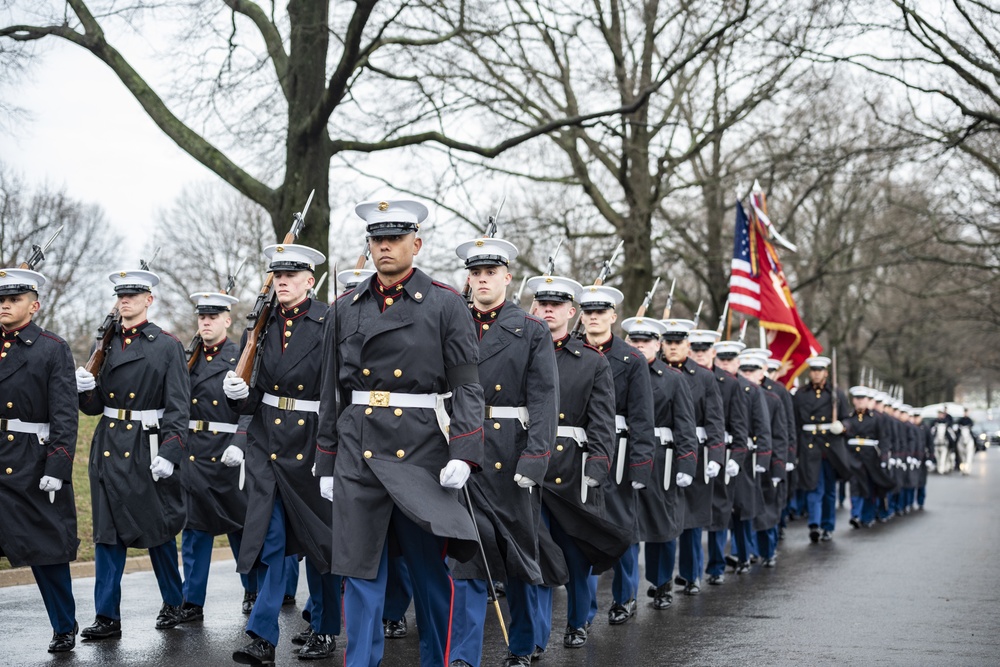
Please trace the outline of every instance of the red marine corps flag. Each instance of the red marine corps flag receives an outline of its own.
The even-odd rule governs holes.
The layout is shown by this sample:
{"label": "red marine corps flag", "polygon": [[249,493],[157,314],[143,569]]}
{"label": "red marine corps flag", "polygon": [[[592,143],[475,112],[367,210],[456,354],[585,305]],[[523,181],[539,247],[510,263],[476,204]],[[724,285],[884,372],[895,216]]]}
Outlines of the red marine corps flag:
{"label": "red marine corps flag", "polygon": [[768,345],[773,357],[782,361],[789,370],[779,379],[789,386],[804,368],[806,359],[821,352],[822,348],[806,325],[802,322],[770,237],[794,251],[795,247],[783,238],[772,225],[766,214],[766,206],[763,193],[756,182],[751,197],[751,209],[749,219],[740,201],[736,205],[736,225],[730,284],[729,301],[731,309],[757,318],[761,326],[768,331]]}

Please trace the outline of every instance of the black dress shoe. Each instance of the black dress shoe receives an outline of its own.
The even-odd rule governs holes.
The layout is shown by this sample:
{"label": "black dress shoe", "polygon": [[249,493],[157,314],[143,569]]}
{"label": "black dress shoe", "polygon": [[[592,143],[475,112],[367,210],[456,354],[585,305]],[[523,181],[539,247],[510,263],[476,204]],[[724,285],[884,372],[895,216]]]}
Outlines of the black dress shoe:
{"label": "black dress shoe", "polygon": [[700,587],[697,582],[688,582],[685,586],[683,590],[683,594],[690,596],[698,595],[700,592]]}
{"label": "black dress shoe", "polygon": [[167,629],[172,628],[180,623],[182,614],[180,606],[175,606],[164,603],[156,619],[155,626],[156,629]]}
{"label": "black dress shoe", "polygon": [[750,570],[750,565],[749,561],[744,561],[739,564],[736,570],[736,574],[740,575],[748,573]]}
{"label": "black dress shoe", "polygon": [[723,584],[725,580],[724,575],[720,574],[712,574],[707,577],[707,583],[710,585],[719,585]]}
{"label": "black dress shoe", "polygon": [[574,628],[568,625],[567,626],[564,635],[563,644],[565,648],[580,648],[586,644],[588,636],[587,628]]}
{"label": "black dress shoe", "polygon": [[515,655],[508,650],[507,655],[503,663],[504,667],[530,667],[532,656],[521,656]]}
{"label": "black dress shoe", "polygon": [[291,595],[285,594],[282,600],[282,606],[291,605],[295,605],[295,596]]}
{"label": "black dress shoe", "polygon": [[668,608],[672,605],[672,585],[668,583],[655,589],[655,593],[652,605],[655,610],[664,610]]}
{"label": "black dress shoe", "polygon": [[180,618],[179,622],[182,623],[201,621],[204,619],[203,606],[184,602],[180,609]]}
{"label": "black dress shoe", "polygon": [[465,661],[460,659],[455,659],[457,660],[453,660],[449,663],[449,667],[473,667],[469,663]]}
{"label": "black dress shoe", "polygon": [[622,604],[616,602],[611,607],[608,613],[609,625],[615,625],[623,624],[636,615],[636,601],[632,599]]}
{"label": "black dress shoe", "polygon": [[244,591],[245,592],[242,604],[242,612],[244,615],[248,615],[252,612],[253,606],[256,600],[257,596],[257,592]]}
{"label": "black dress shoe", "polygon": [[820,539],[822,541],[831,541],[832,539],[832,531],[827,530],[823,530]]}
{"label": "black dress shoe", "polygon": [[541,659],[545,651],[542,647],[536,645],[530,657],[531,660],[533,661]]}
{"label": "black dress shoe", "polygon": [[315,660],[328,658],[332,657],[336,649],[336,640],[334,635],[313,633],[302,647],[294,651],[300,660]]}
{"label": "black dress shoe", "polygon": [[406,618],[404,618],[397,620],[384,620],[384,637],[388,639],[406,638],[408,630]]}
{"label": "black dress shoe", "polygon": [[855,517],[853,517],[849,520],[849,524],[855,529],[859,529],[861,528],[861,524],[860,520]]}
{"label": "black dress shoe", "polygon": [[313,633],[311,626],[307,626],[305,630],[295,635],[291,639],[292,643],[300,646],[306,644],[309,639]]}
{"label": "black dress shoe", "polygon": [[501,581],[494,581],[493,583],[497,598],[502,598],[506,597],[505,583]]}
{"label": "black dress shoe", "polygon": [[76,642],[75,637],[79,630],[78,624],[74,623],[74,627],[71,632],[63,633],[58,633],[54,632],[51,640],[48,646],[48,652],[53,653],[69,652],[73,650]]}
{"label": "black dress shoe", "polygon": [[755,554],[754,554],[750,556],[749,561],[750,565],[756,564],[759,560],[759,556]]}
{"label": "black dress shoe", "polygon": [[653,586],[649,586],[647,590],[647,597],[652,598],[656,596],[658,589],[657,587]]}
{"label": "black dress shoe", "polygon": [[674,581],[675,585],[679,587],[684,587],[687,583],[687,581],[682,577],[678,575],[674,577]]}
{"label": "black dress shoe", "polygon": [[90,640],[103,639],[121,636],[121,625],[120,620],[111,619],[104,616],[98,615],[92,625],[85,628],[81,631],[81,637],[86,640]]}
{"label": "black dress shoe", "polygon": [[820,532],[818,526],[814,525],[809,525],[809,538],[812,543],[817,543],[820,538]]}
{"label": "black dress shoe", "polygon": [[258,637],[245,646],[239,649],[232,654],[232,659],[239,664],[256,665],[273,665],[275,660],[275,647],[265,639]]}
{"label": "black dress shoe", "polygon": [[735,569],[739,565],[739,561],[735,556],[731,555],[726,555],[724,559],[727,566]]}
{"label": "black dress shoe", "polygon": [[776,567],[776,557],[772,556],[772,557],[765,559],[762,564],[764,568],[772,568]]}
{"label": "black dress shoe", "polygon": [[779,526],[778,539],[778,541],[781,541],[785,539],[786,530],[784,526]]}

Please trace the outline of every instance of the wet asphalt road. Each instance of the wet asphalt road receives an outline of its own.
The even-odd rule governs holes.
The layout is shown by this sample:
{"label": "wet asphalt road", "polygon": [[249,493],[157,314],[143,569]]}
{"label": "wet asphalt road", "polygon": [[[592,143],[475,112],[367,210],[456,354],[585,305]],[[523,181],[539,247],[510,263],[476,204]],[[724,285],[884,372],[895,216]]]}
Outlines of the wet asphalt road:
{"label": "wet asphalt road", "polygon": [[[599,614],[585,648],[571,651],[561,647],[561,630],[565,625],[565,596],[556,592],[553,640],[538,667],[629,665],[1000,665],[1000,453],[995,449],[977,456],[972,476],[931,477],[926,510],[865,530],[851,530],[846,507],[840,510],[834,541],[810,545],[804,520],[793,522],[779,548],[778,568],[738,576],[729,572],[723,586],[706,586],[698,597],[676,595],[673,607],[665,611],[654,611],[643,598],[637,618],[623,626],[609,627],[604,613]],[[126,575],[123,582],[123,639],[79,643],[73,653],[52,656],[45,651],[51,632],[39,594],[33,585],[0,589],[0,665],[230,665],[232,650],[246,642],[240,608],[242,593],[232,560],[213,564],[204,622],[159,632],[152,627],[161,602],[151,571]],[[296,607],[284,607],[277,665],[306,665],[291,654],[290,636],[305,626],[299,615],[307,594],[303,575]],[[410,637],[387,642],[385,667],[418,665],[415,623],[410,615]],[[74,580],[80,626],[88,625],[93,618],[93,579]],[[494,616],[488,619],[483,665],[499,665],[505,653]],[[604,576],[599,590],[602,610],[610,605],[610,575]],[[334,659],[310,664],[343,665],[343,653],[339,649]]]}

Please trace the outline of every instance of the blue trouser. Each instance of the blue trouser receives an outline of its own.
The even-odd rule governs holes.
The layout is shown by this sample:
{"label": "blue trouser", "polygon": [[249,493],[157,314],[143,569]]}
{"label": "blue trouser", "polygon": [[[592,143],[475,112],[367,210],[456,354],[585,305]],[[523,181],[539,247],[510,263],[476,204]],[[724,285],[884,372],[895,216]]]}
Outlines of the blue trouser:
{"label": "blue trouser", "polygon": [[[421,663],[423,667],[441,667],[449,662],[448,653],[451,630],[451,612],[454,601],[454,586],[444,558],[446,540],[424,531],[398,509],[394,508],[389,526],[403,550],[403,557],[410,572],[414,595],[414,606],[419,632]],[[348,641],[345,652],[345,666],[350,667],[375,667],[381,663],[384,651],[384,633],[381,620],[384,616],[388,562],[388,541],[387,537],[380,559],[375,579],[345,578],[344,611]]]}
{"label": "blue trouser", "polygon": [[[463,660],[471,665],[479,665],[482,657],[484,627],[491,613],[486,580],[455,580],[455,592],[450,661]],[[536,607],[537,587],[515,578],[506,581],[506,597],[510,612],[509,649],[515,656],[529,656],[535,648],[533,613]]]}
{"label": "blue trouser", "polygon": [[678,541],[679,549],[678,563],[679,575],[688,582],[695,582],[699,580],[704,567],[704,554],[702,546],[702,528],[684,529]]}
{"label": "blue trouser", "polygon": [[390,557],[388,565],[383,619],[397,621],[402,620],[412,600],[413,593],[408,569],[403,557]]}
{"label": "blue trouser", "polygon": [[777,526],[769,529],[756,531],[757,538],[757,542],[759,549],[759,556],[763,559],[771,558],[775,556],[777,540]]}
{"label": "blue trouser", "polygon": [[901,491],[895,491],[889,495],[888,501],[889,503],[889,514],[897,513],[901,513],[902,504],[901,499]]}
{"label": "blue trouser", "polygon": [[[591,564],[574,541],[550,515],[543,501],[541,513],[542,519],[548,528],[553,539],[563,552],[570,578],[566,585],[567,597],[567,624],[574,628],[580,628],[586,625],[591,605],[591,594],[588,581],[591,571]],[[543,649],[547,646],[548,638],[551,633],[552,613],[552,588],[539,587],[537,617],[539,624],[536,628],[536,644]]]}
{"label": "blue trouser", "polygon": [[341,587],[342,577],[332,574],[321,574],[313,563],[311,558],[307,557],[305,566],[309,593],[310,627],[315,634],[339,635],[341,627]]}
{"label": "blue trouser", "polygon": [[272,644],[277,646],[279,635],[278,618],[285,590],[287,562],[285,553],[286,541],[285,513],[280,495],[276,494],[264,541],[259,554],[260,568],[258,576],[258,594],[246,627],[247,634],[264,639]]}
{"label": "blue trouser", "polygon": [[285,566],[285,580],[284,595],[295,596],[297,592],[300,574],[300,561],[297,555],[286,556],[287,560]]}
{"label": "blue trouser", "polygon": [[[639,545],[635,544],[630,546],[613,566],[612,596],[614,602],[621,604],[635,599],[638,591],[639,577],[638,557]],[[592,622],[598,610],[598,599],[597,592],[599,575],[590,575],[588,582],[591,598],[588,622]]]}
{"label": "blue trouser", "polygon": [[76,623],[75,616],[75,600],[73,594],[69,563],[61,563],[48,565],[30,566],[41,595],[54,633],[66,633],[73,632]]}
{"label": "blue trouser", "polygon": [[862,499],[861,509],[859,519],[864,524],[870,524],[874,522],[876,518],[877,506],[879,501],[877,497],[871,496]]}
{"label": "blue trouser", "polygon": [[[124,571],[128,548],[120,541],[113,545],[97,543],[95,547],[95,608],[97,615],[120,621],[121,580]],[[183,602],[182,582],[177,563],[178,558],[175,540],[169,540],[163,544],[147,549],[163,602],[173,606],[180,606]]]}
{"label": "blue trouser", "polygon": [[747,528],[748,533],[747,536],[747,544],[748,554],[750,557],[759,556],[759,552],[757,536],[757,532],[752,529],[752,520],[750,524]]}
{"label": "blue trouser", "polygon": [[926,499],[926,486],[920,486],[916,488],[916,502],[919,507],[923,507]]}
{"label": "blue trouser", "polygon": [[[210,533],[201,530],[185,529],[182,534],[182,559],[184,575],[183,588],[183,597],[185,602],[200,606],[204,605],[215,537]],[[230,547],[235,559],[238,559],[242,535],[242,531],[236,531],[228,535]],[[252,571],[249,575],[241,574],[240,578],[245,591],[252,592],[256,590],[256,573]]]}
{"label": "blue trouser", "polygon": [[738,521],[734,519],[732,532],[733,536],[733,554],[741,564],[749,562],[751,552],[752,536],[755,536],[752,526],[752,520],[748,519]]}
{"label": "blue trouser", "polygon": [[656,588],[672,582],[676,558],[676,539],[666,542],[658,543],[646,542],[644,547],[645,565],[645,577]]}
{"label": "blue trouser", "polygon": [[864,502],[864,498],[861,496],[851,495],[851,501],[850,516],[854,519],[861,520],[862,513],[862,509]]}
{"label": "blue trouser", "polygon": [[888,498],[876,498],[875,500],[877,517],[883,519],[887,519],[891,512],[888,503]]}
{"label": "blue trouser", "polygon": [[719,531],[710,531],[708,538],[708,549],[709,555],[706,573],[710,575],[722,575],[725,571],[726,566],[724,553],[728,534],[727,530],[724,529]]}
{"label": "blue trouser", "polygon": [[834,531],[835,525],[837,483],[836,474],[832,466],[825,457],[821,462],[820,474],[816,488],[807,492],[806,499],[808,514],[808,522],[810,526],[820,526],[823,530]]}

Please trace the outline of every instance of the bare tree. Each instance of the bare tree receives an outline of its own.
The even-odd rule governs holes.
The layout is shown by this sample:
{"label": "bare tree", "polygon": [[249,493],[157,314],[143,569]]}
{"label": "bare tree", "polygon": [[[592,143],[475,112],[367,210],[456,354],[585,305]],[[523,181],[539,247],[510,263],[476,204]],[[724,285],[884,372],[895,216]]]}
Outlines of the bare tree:
{"label": "bare tree", "polygon": [[70,344],[78,361],[86,358],[97,326],[114,297],[106,274],[118,259],[122,238],[113,232],[99,207],[73,200],[63,191],[43,186],[32,188],[0,162],[0,264],[7,266],[16,265],[30,257],[33,245],[41,245],[62,225],[63,230],[46,252],[44,262],[37,268],[49,280],[39,294],[42,308],[37,319],[39,324],[65,338]]}

